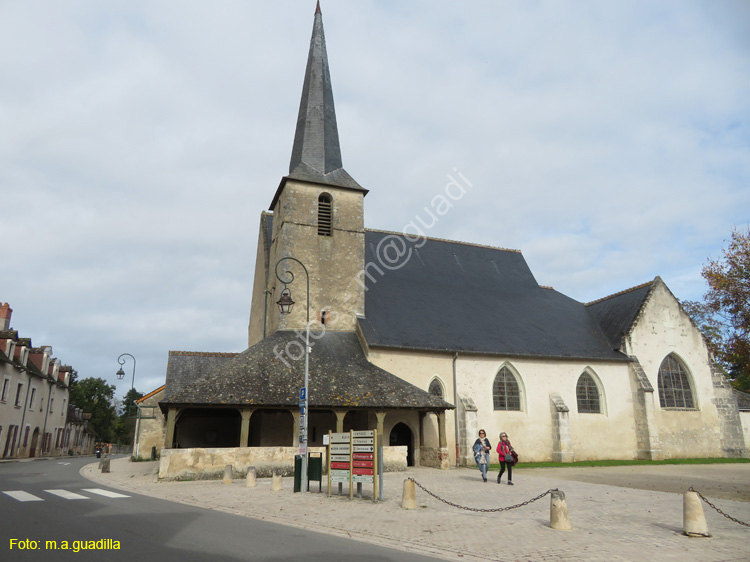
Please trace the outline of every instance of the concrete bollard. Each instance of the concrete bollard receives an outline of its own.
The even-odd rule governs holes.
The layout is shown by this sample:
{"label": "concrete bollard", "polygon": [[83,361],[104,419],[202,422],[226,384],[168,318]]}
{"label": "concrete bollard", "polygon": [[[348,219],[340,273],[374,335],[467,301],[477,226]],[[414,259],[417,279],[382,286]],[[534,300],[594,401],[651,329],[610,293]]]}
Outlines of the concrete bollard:
{"label": "concrete bollard", "polygon": [[684,493],[683,506],[683,533],[690,537],[710,537],[700,497],[696,492],[689,491]]}
{"label": "concrete bollard", "polygon": [[100,464],[102,474],[103,473],[110,473],[110,458],[106,458],[102,460]]}
{"label": "concrete bollard", "polygon": [[271,491],[278,491],[282,490],[282,478],[281,473],[274,471],[272,478],[271,489]]}
{"label": "concrete bollard", "polygon": [[551,492],[550,509],[550,526],[556,530],[571,530],[572,528],[568,514],[567,505],[564,492],[557,490]]}
{"label": "concrete bollard", "polygon": [[405,479],[403,486],[402,502],[401,507],[405,509],[414,509],[417,507],[416,496],[416,491],[414,481],[410,479]]}
{"label": "concrete bollard", "polygon": [[222,479],[223,484],[232,484],[233,480],[232,475],[233,477],[233,469],[231,464],[226,464],[225,467],[224,473],[223,480]]}
{"label": "concrete bollard", "polygon": [[256,470],[254,466],[250,466],[252,467],[248,467],[246,481],[246,487],[256,487],[257,484],[256,479]]}

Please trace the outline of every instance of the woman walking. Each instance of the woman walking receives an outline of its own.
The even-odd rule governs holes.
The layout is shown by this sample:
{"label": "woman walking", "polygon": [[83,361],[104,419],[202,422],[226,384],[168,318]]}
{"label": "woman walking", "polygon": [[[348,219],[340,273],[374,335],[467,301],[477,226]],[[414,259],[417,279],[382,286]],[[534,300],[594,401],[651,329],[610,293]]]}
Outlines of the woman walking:
{"label": "woman walking", "polygon": [[499,474],[497,478],[497,483],[501,484],[501,478],[505,471],[507,465],[508,475],[507,485],[513,485],[512,478],[512,473],[513,459],[512,454],[513,448],[508,438],[508,434],[504,432],[500,434],[500,441],[497,447],[497,453],[499,454],[500,470]]}
{"label": "woman walking", "polygon": [[473,451],[475,456],[475,460],[480,470],[484,482],[487,482],[487,473],[489,462],[489,453],[491,450],[491,445],[489,441],[486,437],[485,431],[482,428],[479,432],[479,436],[473,446]]}

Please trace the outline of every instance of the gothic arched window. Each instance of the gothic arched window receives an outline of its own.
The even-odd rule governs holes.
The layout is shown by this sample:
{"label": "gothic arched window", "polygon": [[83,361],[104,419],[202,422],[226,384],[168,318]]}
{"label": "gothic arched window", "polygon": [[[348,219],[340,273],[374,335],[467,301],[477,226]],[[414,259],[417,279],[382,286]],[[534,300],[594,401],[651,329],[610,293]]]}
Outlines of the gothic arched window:
{"label": "gothic arched window", "polygon": [[324,193],[319,196],[318,203],[318,235],[323,236],[332,236],[332,199],[330,195]]}
{"label": "gothic arched window", "polygon": [[438,379],[433,379],[430,384],[428,390],[429,394],[442,398],[444,397],[444,393],[442,385]]}
{"label": "gothic arched window", "polygon": [[694,409],[694,402],[689,380],[686,370],[682,364],[674,355],[670,354],[664,360],[659,368],[658,379],[659,398],[661,407],[676,408]]}
{"label": "gothic arched window", "polygon": [[592,376],[588,373],[584,371],[579,378],[576,386],[577,406],[579,413],[601,413],[599,390]]}
{"label": "gothic arched window", "polygon": [[520,411],[520,391],[518,382],[512,372],[506,367],[502,367],[496,376],[493,385],[493,400],[494,410],[513,410]]}

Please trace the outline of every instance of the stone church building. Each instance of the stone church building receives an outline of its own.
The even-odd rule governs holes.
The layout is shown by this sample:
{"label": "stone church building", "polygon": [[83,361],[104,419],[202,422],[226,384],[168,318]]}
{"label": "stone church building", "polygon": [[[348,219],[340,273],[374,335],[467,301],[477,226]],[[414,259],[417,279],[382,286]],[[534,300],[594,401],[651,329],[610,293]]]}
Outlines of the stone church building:
{"label": "stone church building", "polygon": [[[726,379],[713,362],[702,336],[661,278],[589,303],[580,303],[548,287],[539,286],[520,251],[364,228],[365,189],[343,168],[320,8],[316,12],[288,174],[269,195],[270,205],[260,220],[247,349],[240,353],[170,352],[165,388],[157,396],[165,419],[165,449],[278,449],[290,459],[299,443],[299,389],[303,386],[306,325],[310,324],[308,440],[311,448],[321,447],[326,432],[379,428],[386,444],[403,452],[406,463],[442,467],[473,462],[471,447],[481,427],[496,444],[499,432],[507,432],[524,461],[748,456],[736,399]],[[296,303],[288,315],[278,313],[282,292]],[[450,188],[461,191],[463,176]]]}

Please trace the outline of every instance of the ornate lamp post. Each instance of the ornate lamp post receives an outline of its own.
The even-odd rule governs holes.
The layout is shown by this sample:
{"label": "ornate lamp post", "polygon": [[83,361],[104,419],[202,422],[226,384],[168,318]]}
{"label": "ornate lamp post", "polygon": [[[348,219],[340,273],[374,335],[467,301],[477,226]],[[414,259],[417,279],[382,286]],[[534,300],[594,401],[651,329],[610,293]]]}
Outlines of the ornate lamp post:
{"label": "ornate lamp post", "polygon": [[296,258],[290,257],[283,257],[276,263],[275,272],[277,279],[285,285],[281,292],[280,298],[277,302],[281,314],[290,314],[295,303],[291,297],[291,291],[286,287],[294,281],[294,274],[289,270],[283,271],[283,278],[279,272],[279,267],[282,261],[291,260],[299,264],[303,269],[306,275],[307,303],[305,354],[304,386],[300,391],[300,418],[299,453],[301,457],[301,474],[300,483],[302,492],[307,492],[307,466],[308,418],[309,390],[309,356],[310,350],[309,343],[310,321],[310,301],[309,274],[304,264]]}
{"label": "ornate lamp post", "polygon": [[[133,371],[131,385],[131,391],[134,390],[134,379],[136,367],[136,360],[134,356],[128,353],[124,353],[119,356],[117,360],[120,365],[120,369],[116,373],[117,378],[120,380],[124,379],[125,373],[122,368],[126,361],[123,357],[127,356],[131,358],[133,362]],[[133,417],[131,414],[131,403],[128,406],[128,417]]]}

